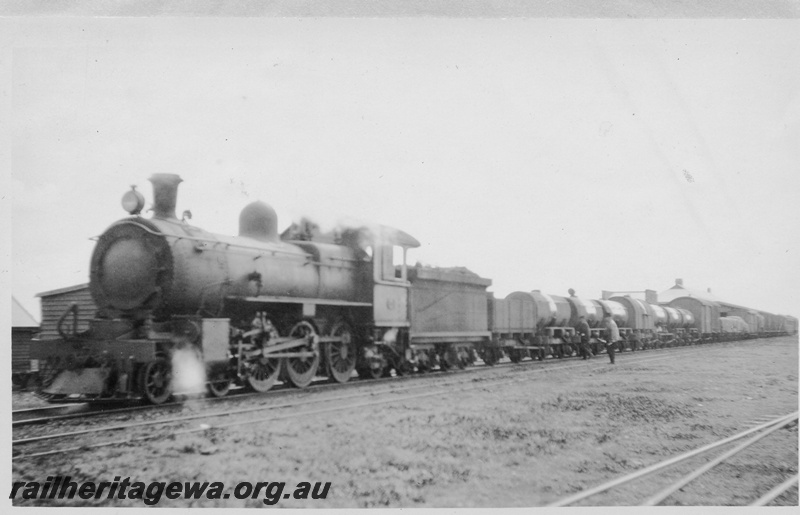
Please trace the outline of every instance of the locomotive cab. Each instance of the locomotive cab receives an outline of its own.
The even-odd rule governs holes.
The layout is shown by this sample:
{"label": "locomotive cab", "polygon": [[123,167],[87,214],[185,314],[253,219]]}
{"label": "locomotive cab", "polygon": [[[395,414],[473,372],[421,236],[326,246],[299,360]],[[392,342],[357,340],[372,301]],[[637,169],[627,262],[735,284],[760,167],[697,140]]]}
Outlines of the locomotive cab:
{"label": "locomotive cab", "polygon": [[[408,298],[409,284],[406,259],[408,249],[419,247],[419,242],[409,235],[401,231],[393,230],[386,227],[379,227],[373,239],[376,243],[373,252],[373,315],[376,327],[385,327],[394,328],[409,327]],[[396,268],[395,264],[395,256],[400,257],[400,262]]]}

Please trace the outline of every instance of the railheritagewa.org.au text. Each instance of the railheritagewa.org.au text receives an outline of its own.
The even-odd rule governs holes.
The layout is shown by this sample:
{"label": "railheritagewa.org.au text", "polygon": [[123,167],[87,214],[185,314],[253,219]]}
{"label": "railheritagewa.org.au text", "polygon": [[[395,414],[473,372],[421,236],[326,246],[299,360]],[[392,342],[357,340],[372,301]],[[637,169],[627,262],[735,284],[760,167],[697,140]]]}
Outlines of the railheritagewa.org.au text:
{"label": "railheritagewa.org.au text", "polygon": [[131,481],[130,477],[115,476],[113,481],[73,481],[70,476],[48,476],[44,482],[30,481],[14,481],[9,499],[37,500],[74,499],[88,500],[93,499],[137,499],[149,506],[157,505],[163,499],[207,500],[228,499],[261,499],[265,505],[274,505],[283,499],[307,500],[312,499],[326,499],[331,487],[331,482],[301,482],[287,488],[286,482],[239,482],[231,490],[222,482],[163,482],[157,481],[147,482]]}

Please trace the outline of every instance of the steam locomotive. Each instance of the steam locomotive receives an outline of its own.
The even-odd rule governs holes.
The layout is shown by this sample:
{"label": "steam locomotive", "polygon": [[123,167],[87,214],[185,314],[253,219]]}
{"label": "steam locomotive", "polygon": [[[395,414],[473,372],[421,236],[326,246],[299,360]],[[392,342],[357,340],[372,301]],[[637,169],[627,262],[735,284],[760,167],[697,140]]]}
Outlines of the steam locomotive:
{"label": "steam locomotive", "polygon": [[234,384],[264,393],[280,381],[303,389],[318,375],[343,384],[355,376],[369,378],[471,365],[479,359],[492,366],[505,355],[513,360],[570,356],[578,350],[573,327],[579,315],[586,316],[592,327],[592,342],[599,352],[604,335],[598,324],[604,313],[611,314],[620,326],[626,348],[693,343],[717,334],[712,326],[707,333],[699,324],[708,317],[690,305],[662,307],[625,296],[594,301],[518,291],[501,300],[486,291],[492,281],[462,268],[438,268],[407,265],[407,250],[420,246],[418,241],[401,230],[377,225],[338,228],[327,232],[305,219],[279,234],[276,212],[260,200],[247,205],[240,214],[238,237],[213,234],[177,218],[175,210],[180,176],[157,173],[150,178],[154,192],[153,217],[143,218],[144,196],[134,187],[123,196],[122,205],[131,216],[114,223],[99,237],[90,262],[90,290],[98,309],[87,331],[77,332],[77,306],[71,306],[58,320],[59,339],[32,342],[31,357],[40,360],[40,394],[52,400],[144,399],[155,404],[164,403],[198,367],[200,380],[211,395],[224,396]]}

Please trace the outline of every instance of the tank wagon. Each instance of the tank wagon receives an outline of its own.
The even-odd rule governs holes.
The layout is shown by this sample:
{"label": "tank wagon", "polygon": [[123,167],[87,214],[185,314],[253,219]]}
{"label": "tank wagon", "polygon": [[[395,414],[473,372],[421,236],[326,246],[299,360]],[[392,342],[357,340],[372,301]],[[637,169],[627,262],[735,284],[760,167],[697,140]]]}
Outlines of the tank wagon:
{"label": "tank wagon", "polygon": [[604,352],[607,339],[606,331],[600,324],[605,316],[610,315],[619,328],[621,339],[617,344],[618,351],[629,350],[633,351],[667,346],[693,344],[697,339],[696,318],[688,309],[652,304],[629,295],[613,297],[606,299],[584,299],[577,296],[571,288],[567,297],[545,294],[537,290],[530,292],[513,292],[504,299],[497,299],[489,295],[490,328],[495,346],[514,363],[526,358],[543,359],[548,356],[559,358],[578,355],[580,340],[576,335],[574,327],[578,322],[580,316],[584,316],[590,328],[590,347],[595,355]]}
{"label": "tank wagon", "polygon": [[[407,265],[407,252],[419,246],[419,241],[401,230],[375,225],[339,228],[325,233],[306,219],[278,234],[278,218],[273,208],[259,201],[246,205],[240,214],[237,236],[214,234],[176,217],[177,193],[181,178],[171,173],[151,176],[154,198],[151,218],[141,216],[145,198],[134,187],[123,196],[123,206],[130,215],[111,224],[99,237],[91,258],[89,289],[97,309],[84,331],[78,306],[70,305],[57,322],[58,338],[31,342],[30,358],[39,360],[40,394],[54,400],[144,399],[154,404],[165,402],[175,392],[203,385],[214,396],[226,395],[232,386],[266,392],[279,381],[303,389],[319,376],[342,384],[356,375],[363,379],[472,365],[479,359],[490,365],[507,356],[513,363],[526,359],[564,358],[577,354],[580,343],[573,329],[582,315],[588,321],[594,353],[603,352],[607,336],[600,322],[606,314],[613,317],[621,332],[620,350],[711,341],[724,332],[742,336],[747,322],[743,315],[720,316],[719,304],[689,297],[676,298],[664,306],[626,296],[597,300],[547,294],[538,290],[514,292],[499,300],[486,290],[492,281],[463,268],[439,268]],[[797,320],[761,312],[747,312],[761,336],[797,331]]]}
{"label": "tank wagon", "polygon": [[571,356],[576,352],[574,323],[571,324],[573,307],[565,297],[549,295],[536,290],[531,292],[513,292],[504,299],[499,299],[489,296],[490,327],[495,345],[499,349],[514,362],[518,362],[527,357],[543,360],[548,355],[555,357]]}

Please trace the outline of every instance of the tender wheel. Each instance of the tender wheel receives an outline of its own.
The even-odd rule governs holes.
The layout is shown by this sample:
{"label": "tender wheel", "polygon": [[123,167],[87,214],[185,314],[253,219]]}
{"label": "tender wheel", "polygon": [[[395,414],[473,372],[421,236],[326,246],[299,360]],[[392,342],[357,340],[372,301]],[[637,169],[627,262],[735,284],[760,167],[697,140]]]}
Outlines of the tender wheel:
{"label": "tender wheel", "polygon": [[282,360],[277,358],[272,358],[260,357],[248,364],[247,385],[256,392],[266,392],[274,385],[278,378],[282,369]]}
{"label": "tender wheel", "polygon": [[384,368],[382,367],[370,368],[372,367],[359,367],[358,372],[359,378],[364,379],[378,379],[382,377]]}
{"label": "tender wheel", "polygon": [[439,359],[439,365],[442,370],[445,371],[453,369],[454,367],[458,367],[458,351],[454,348],[447,348],[440,354]]}
{"label": "tender wheel", "polygon": [[497,356],[498,351],[493,347],[485,347],[480,353],[481,358],[487,366],[493,366],[499,361]]}
{"label": "tender wheel", "polygon": [[355,340],[352,329],[348,323],[344,322],[336,323],[330,332],[330,336],[341,337],[343,341],[329,343],[325,346],[329,372],[329,376],[338,383],[344,383],[349,380],[356,366],[357,354]]}
{"label": "tender wheel", "polygon": [[316,341],[317,332],[311,323],[307,321],[301,321],[294,326],[289,333],[289,337],[296,338],[304,338],[311,337],[312,343],[292,350],[307,352],[314,351],[315,355],[313,357],[291,358],[286,358],[285,363],[285,372],[289,381],[297,388],[303,388],[309,385],[315,376],[319,366],[320,356],[316,349],[318,345]]}
{"label": "tender wheel", "polygon": [[172,393],[171,386],[172,375],[170,362],[163,358],[158,358],[154,361],[149,362],[142,367],[139,381],[141,392],[148,401],[153,404],[161,404],[167,401],[170,397]]}
{"label": "tender wheel", "polygon": [[404,376],[413,373],[413,367],[410,363],[403,361],[398,364],[395,368],[396,376]]}
{"label": "tender wheel", "polygon": [[224,370],[219,370],[217,371],[209,372],[209,380],[206,386],[209,395],[215,397],[223,397],[228,394],[231,385],[231,381]]}
{"label": "tender wheel", "polygon": [[523,360],[522,359],[521,353],[516,350],[511,350],[509,353],[509,357],[512,363],[519,363]]}

